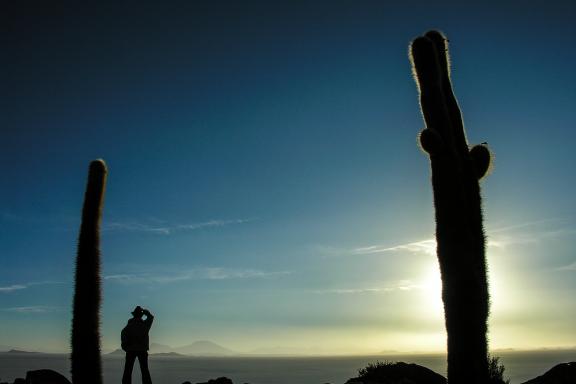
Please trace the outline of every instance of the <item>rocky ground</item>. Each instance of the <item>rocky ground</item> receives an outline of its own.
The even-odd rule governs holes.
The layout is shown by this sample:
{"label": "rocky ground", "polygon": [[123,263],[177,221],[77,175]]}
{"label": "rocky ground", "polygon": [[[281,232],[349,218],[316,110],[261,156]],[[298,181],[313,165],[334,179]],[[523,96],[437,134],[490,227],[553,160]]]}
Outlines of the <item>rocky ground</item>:
{"label": "rocky ground", "polygon": [[[345,384],[446,384],[447,382],[444,377],[424,367],[414,364],[400,362],[398,363],[382,363],[369,366],[359,371],[359,376],[348,380]],[[557,365],[541,376],[528,381],[522,384],[572,384],[576,383],[576,362],[571,362]],[[0,384],[71,384],[69,380],[59,373],[51,370],[28,371],[25,379],[21,378],[17,379],[12,383],[0,382]],[[221,377],[216,379],[212,379],[206,382],[196,384],[234,384],[231,379],[225,377]],[[193,384],[188,381],[181,384]]]}

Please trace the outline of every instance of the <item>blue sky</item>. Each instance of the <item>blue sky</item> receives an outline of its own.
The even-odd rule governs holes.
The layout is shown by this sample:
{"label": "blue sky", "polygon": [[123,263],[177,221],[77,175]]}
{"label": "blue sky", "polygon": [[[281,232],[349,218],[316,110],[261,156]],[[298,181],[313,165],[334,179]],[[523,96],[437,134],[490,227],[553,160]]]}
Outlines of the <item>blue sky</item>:
{"label": "blue sky", "polygon": [[444,350],[445,339],[433,239],[434,229],[428,158],[416,146],[416,136],[423,126],[407,54],[409,40],[433,27],[445,31],[451,42],[454,84],[471,144],[487,141],[495,156],[494,171],[482,182],[492,297],[490,340],[492,348],[568,347],[576,345],[574,296],[576,292],[576,212],[574,202],[576,59],[575,3],[569,1],[397,3],[370,1],[339,2],[302,1],[282,2],[122,2],[113,6],[21,5],[8,10],[8,33],[2,38],[1,85],[0,292],[0,344],[32,349],[67,350],[76,240],[88,164],[94,158],[104,158],[109,167],[102,235],[104,293],[102,332],[104,348],[117,348],[120,331],[135,304],[149,307],[157,316],[152,341],[176,346],[205,338],[239,351],[278,347],[322,353],[370,353],[387,350],[416,351]]}

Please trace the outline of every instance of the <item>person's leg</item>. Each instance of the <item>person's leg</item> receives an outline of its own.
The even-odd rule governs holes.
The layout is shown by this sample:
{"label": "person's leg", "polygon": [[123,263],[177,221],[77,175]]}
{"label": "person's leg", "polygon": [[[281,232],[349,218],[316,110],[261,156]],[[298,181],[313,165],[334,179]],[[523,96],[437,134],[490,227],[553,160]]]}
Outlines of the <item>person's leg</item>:
{"label": "person's leg", "polygon": [[145,352],[139,352],[138,355],[139,362],[141,370],[142,378],[142,383],[145,384],[152,384],[152,382],[149,370],[148,363],[148,354],[145,350]]}
{"label": "person's leg", "polygon": [[131,384],[131,380],[134,363],[136,358],[136,354],[133,352],[126,352],[126,358],[125,360],[124,371],[122,379],[122,384]]}

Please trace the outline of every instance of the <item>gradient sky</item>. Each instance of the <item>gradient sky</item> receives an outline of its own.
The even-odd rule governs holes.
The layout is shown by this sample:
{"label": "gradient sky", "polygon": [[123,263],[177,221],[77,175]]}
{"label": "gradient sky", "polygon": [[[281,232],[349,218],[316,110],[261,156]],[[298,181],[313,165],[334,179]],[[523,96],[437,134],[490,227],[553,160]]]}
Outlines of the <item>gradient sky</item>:
{"label": "gradient sky", "polygon": [[93,158],[104,158],[109,167],[102,236],[103,280],[102,336],[104,349],[118,348],[120,332],[135,304],[147,307],[157,316],[152,341],[177,346],[205,338],[241,352],[281,347],[304,353],[372,353],[380,351],[444,351],[445,335],[433,238],[434,228],[428,157],[416,146],[416,136],[423,126],[407,54],[409,40],[433,27],[445,31],[451,42],[454,84],[471,144],[487,141],[495,156],[494,170],[482,183],[492,298],[489,339],[492,348],[570,347],[576,345],[576,260],[575,153],[576,133],[576,3],[570,0],[397,2],[357,1],[206,1],[168,2],[126,1],[94,6],[56,2],[3,2],[0,72],[0,346],[57,351],[68,350],[75,250],[88,165]]}

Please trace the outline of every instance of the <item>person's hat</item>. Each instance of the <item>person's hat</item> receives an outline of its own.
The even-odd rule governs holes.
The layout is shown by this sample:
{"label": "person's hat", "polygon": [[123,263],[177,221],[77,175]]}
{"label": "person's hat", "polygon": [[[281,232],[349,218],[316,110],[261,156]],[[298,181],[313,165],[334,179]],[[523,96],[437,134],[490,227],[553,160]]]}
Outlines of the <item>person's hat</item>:
{"label": "person's hat", "polygon": [[143,313],[143,309],[139,306],[136,306],[136,307],[133,312],[132,310],[132,315],[139,315]]}

